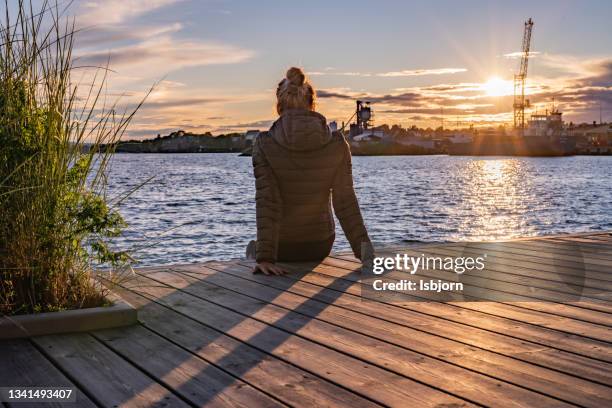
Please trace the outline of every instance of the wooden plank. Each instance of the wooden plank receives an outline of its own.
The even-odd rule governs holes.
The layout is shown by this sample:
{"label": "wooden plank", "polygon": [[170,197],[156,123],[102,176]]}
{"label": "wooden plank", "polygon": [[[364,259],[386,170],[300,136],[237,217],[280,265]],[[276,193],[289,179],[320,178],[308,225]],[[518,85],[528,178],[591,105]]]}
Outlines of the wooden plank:
{"label": "wooden plank", "polygon": [[588,236],[588,238],[599,239],[605,239],[611,241],[612,241],[612,231],[605,231],[603,232],[598,232]]}
{"label": "wooden plank", "polygon": [[[507,283],[502,284],[504,289],[492,288],[488,279],[467,275],[461,275],[461,281],[465,284],[470,286],[469,296],[460,291],[447,291],[453,293],[464,295],[465,299],[483,300],[506,304],[511,303],[515,306],[569,318],[576,320],[608,327],[612,326],[611,316],[607,313],[585,308],[572,304],[555,302],[554,294],[548,293],[542,290],[534,290],[534,295],[527,296],[518,293],[523,289],[518,285]],[[430,269],[432,270],[419,271],[419,276],[444,280],[449,278],[447,272]],[[385,274],[385,279],[404,279],[407,274],[397,271],[393,271]],[[326,259],[326,263],[331,259],[356,263],[360,265],[358,261],[348,257],[344,258],[331,257]],[[500,299],[509,299],[501,302]]]}
{"label": "wooden plank", "polygon": [[[139,277],[137,281],[129,282],[130,289],[197,321],[225,333],[234,338],[273,355],[366,397],[383,405],[392,406],[434,406],[438,404],[454,404],[458,407],[473,406],[470,402],[461,399],[345,354],[336,352],[329,348],[226,308],[158,283],[145,277]],[[261,307],[265,309],[265,303],[260,302]]]}
{"label": "wooden plank", "polygon": [[[515,242],[513,241],[509,243],[503,242],[496,242],[478,243],[478,246],[472,244],[472,248],[482,245],[482,249],[486,249],[489,257],[494,256],[505,259],[515,259],[525,263],[520,266],[530,267],[533,264],[544,267],[557,267],[561,272],[568,273],[581,273],[584,269],[594,274],[597,279],[609,278],[610,265],[605,265],[610,261],[607,259],[600,259],[590,258],[589,255],[596,253],[592,251],[582,254],[586,255],[586,259],[581,258],[577,259],[575,255],[568,250],[562,250],[562,245],[557,247],[557,251],[562,252],[561,257],[553,256],[555,251],[535,247],[535,245],[544,241],[521,241]],[[471,246],[455,242],[446,244],[437,244],[432,247],[458,247]],[[567,243],[567,247],[573,244]],[[592,260],[598,263],[589,262]]]}
{"label": "wooden plank", "polygon": [[219,272],[313,299],[404,326],[476,347],[531,363],[602,383],[612,383],[612,364],[604,364],[600,361],[533,343],[519,340],[497,332],[486,331],[478,328],[440,318],[436,315],[424,314],[382,303],[364,302],[359,297],[349,293],[340,293],[305,282],[295,280],[292,276],[272,277],[259,274],[253,275],[248,268],[240,265],[224,264],[220,265],[210,265],[210,269],[201,265],[171,269],[214,283],[218,280],[214,272]]}
{"label": "wooden plank", "polygon": [[609,255],[612,251],[612,249],[610,249],[608,241],[593,240],[587,239],[576,240],[567,238],[555,238],[540,240],[544,243],[555,244],[574,244],[578,245],[586,251],[598,252],[602,250],[602,246],[604,246],[603,252]]}
{"label": "wooden plank", "polygon": [[[595,340],[577,335],[559,331],[546,327],[509,319],[505,317],[507,312],[501,316],[482,312],[473,308],[464,307],[463,303],[451,303],[429,302],[415,296],[408,296],[406,302],[385,303],[382,299],[362,303],[367,304],[373,304],[376,308],[379,303],[400,310],[404,309],[462,324],[496,333],[500,333],[520,340],[524,340],[584,356],[595,358],[603,361],[612,362],[612,345],[607,342]],[[283,265],[293,273],[286,278],[311,284],[325,289],[348,293],[358,297],[362,295],[360,283],[325,274],[324,271],[332,268],[326,265],[319,265],[314,268],[293,265]],[[221,263],[214,263],[209,266],[216,269],[225,269],[228,265]],[[469,305],[482,302],[470,302]],[[245,263],[248,268],[253,267]],[[188,267],[183,265],[180,269]]]}
{"label": "wooden plank", "polygon": [[612,242],[612,234],[608,233],[608,234],[597,235],[593,235],[588,237],[585,237],[590,240],[599,241],[603,242],[608,243]]}
{"label": "wooden plank", "polygon": [[[531,241],[527,242],[516,242],[512,243],[502,242],[477,243],[478,248],[483,248],[492,251],[515,255],[522,255],[530,258],[535,262],[541,262],[547,264],[553,264],[576,268],[582,268],[583,264],[588,270],[600,271],[609,273],[612,266],[612,260],[608,259],[601,259],[587,256],[580,260],[576,260],[576,255],[574,252],[574,244],[570,249],[570,244],[564,245],[558,245],[558,249],[554,256],[552,251],[544,251],[531,247]],[[451,244],[454,246],[462,246],[462,244]]]}
{"label": "wooden plank", "polygon": [[335,407],[373,407],[378,405],[348,390],[338,386],[269,354],[261,351],[200,323],[175,311],[128,290],[117,288],[122,297],[139,309],[139,320],[149,329],[228,372],[292,406]]}
{"label": "wooden plank", "polygon": [[582,254],[588,258],[611,260],[612,258],[612,243],[606,243],[599,240],[600,244],[594,245],[587,245],[577,242],[566,241],[558,240],[554,241],[542,240],[535,240],[533,241],[511,241],[503,242],[503,244],[511,247],[522,248],[528,245],[531,249],[535,249],[550,253],[567,253],[567,250],[574,248],[579,250]]}
{"label": "wooden plank", "polygon": [[[593,279],[589,276],[581,275],[579,273],[573,274],[568,274],[545,270],[536,266],[530,267],[511,265],[510,262],[501,262],[500,258],[492,256],[487,258],[486,267],[486,271],[480,271],[484,273],[489,271],[502,273],[505,275],[514,275],[539,279],[546,281],[561,283],[567,288],[573,282],[580,282],[581,286],[591,289],[586,292],[601,291],[608,291],[612,290],[612,281]],[[451,256],[483,255],[474,251],[464,251],[458,248],[451,246],[439,246],[437,247],[430,247],[424,250],[417,250],[410,252],[419,255],[424,253]],[[478,271],[472,271],[469,273],[478,272]],[[493,276],[497,275],[494,272]]]}
{"label": "wooden plank", "polygon": [[[607,291],[604,287],[599,287],[599,293],[594,289],[585,289],[581,282],[586,282],[578,277],[573,278],[565,277],[566,281],[558,273],[555,280],[542,279],[535,276],[542,276],[536,271],[528,270],[518,267],[500,266],[488,259],[483,270],[475,269],[463,275],[462,282],[466,276],[478,278],[479,286],[484,287],[489,287],[488,283],[504,282],[509,284],[502,286],[510,294],[523,294],[537,299],[556,302],[567,302],[580,300],[574,306],[608,313],[612,313],[612,292]],[[454,257],[468,255],[460,251],[454,251],[450,249],[430,249],[423,251],[402,251],[401,254],[418,257],[422,255],[429,256]],[[445,279],[455,280],[456,275],[453,271],[436,270],[436,275],[445,276]],[[337,256],[342,259],[355,260],[355,258],[348,256]],[[427,271],[418,271],[420,275],[426,276]],[[612,281],[609,285],[612,291]]]}
{"label": "wooden plank", "polygon": [[[610,341],[610,329],[598,325],[549,314],[542,312],[528,309],[509,303],[502,303],[479,301],[472,302],[451,302],[455,305],[467,309],[476,310],[485,313],[537,326],[545,327],[568,333],[606,342]],[[360,281],[358,271],[360,266],[358,264],[328,257],[323,262],[323,267],[316,271],[337,278],[356,282]],[[430,301],[425,298],[420,298],[424,301]]]}
{"label": "wooden plank", "polygon": [[[500,399],[508,399],[523,405],[529,402],[539,406],[561,403],[526,390],[537,391],[570,403],[584,403],[594,406],[612,403],[612,395],[606,396],[607,387],[512,359],[368,316],[237,278],[220,275],[224,287],[218,286],[181,274],[165,272],[152,272],[146,276],[200,298],[251,316],[339,351],[352,354],[364,360],[427,384],[484,405],[499,404]],[[271,302],[262,307],[261,302]],[[225,286],[233,286],[229,291]],[[508,384],[497,382],[506,380]]]}
{"label": "wooden plank", "polygon": [[563,237],[566,238],[576,238],[589,237],[595,235],[602,235],[611,234],[608,232],[595,232],[592,231],[588,232],[574,233],[568,234],[570,233],[554,234],[542,234],[523,237],[513,238],[512,241],[525,241],[546,239]]}
{"label": "wooden plank", "polygon": [[154,381],[88,334],[72,334],[52,335],[33,338],[33,340],[55,364],[59,366],[97,401],[103,406],[109,407],[118,406],[141,407],[164,407],[171,406],[182,407],[188,405],[166,388]]}
{"label": "wooden plank", "polygon": [[598,236],[592,235],[593,236],[577,237],[558,237],[553,239],[557,240],[570,241],[591,244],[591,243],[596,244],[600,242],[610,242],[611,239],[609,235]]}
{"label": "wooden plank", "polygon": [[127,328],[103,330],[92,333],[93,336],[104,342],[107,346],[146,373],[158,382],[173,390],[187,401],[198,406],[217,407],[283,407],[287,406],[274,399],[241,380],[234,377],[197,356],[179,347],[140,325],[136,325]]}
{"label": "wooden plank", "polygon": [[72,408],[76,406],[87,408],[96,406],[85,393],[60,371],[26,339],[6,340],[0,341],[0,386],[5,387],[64,387],[74,389],[76,394],[76,402],[23,402],[15,403],[14,407]]}
{"label": "wooden plank", "polygon": [[[593,283],[592,287],[599,288],[602,282],[612,283],[612,278],[610,274],[610,269],[603,269],[599,266],[585,265],[578,263],[568,266],[566,261],[555,261],[554,257],[551,253],[549,261],[519,254],[511,254],[499,251],[487,250],[487,262],[511,267],[522,268],[529,270],[538,270],[557,274],[588,278],[588,281]],[[482,256],[484,251],[477,251],[470,247],[465,248],[461,245],[454,243],[453,244],[430,246],[425,249],[430,251],[443,250],[452,250],[467,255]]]}
{"label": "wooden plank", "polygon": [[[503,250],[493,249],[487,249],[487,259],[496,259],[497,263],[531,269],[539,269],[550,272],[571,275],[584,276],[584,272],[588,272],[588,278],[606,281],[610,281],[610,266],[587,264],[577,261],[559,260],[555,255],[541,250],[539,258],[530,254],[522,253],[517,249],[511,252],[509,246]],[[446,245],[438,245],[435,247],[443,247],[449,249],[453,247],[462,251],[462,245],[454,243]],[[476,252],[473,248],[467,247],[464,252],[469,253],[482,255],[483,251]]]}

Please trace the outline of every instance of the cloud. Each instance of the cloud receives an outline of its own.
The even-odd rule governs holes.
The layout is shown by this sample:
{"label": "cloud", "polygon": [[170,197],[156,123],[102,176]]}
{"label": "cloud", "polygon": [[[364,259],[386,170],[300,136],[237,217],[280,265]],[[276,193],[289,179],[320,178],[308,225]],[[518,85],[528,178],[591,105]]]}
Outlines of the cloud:
{"label": "cloud", "polygon": [[220,128],[227,129],[231,129],[236,130],[236,129],[259,128],[268,128],[273,124],[275,120],[273,119],[268,119],[266,120],[261,120],[252,122],[235,124],[233,125],[224,125],[220,126]]}
{"label": "cloud", "polygon": [[442,106],[430,107],[416,107],[388,110],[381,110],[380,113],[403,114],[434,114],[439,115],[442,113],[450,115],[477,114],[497,114],[507,112],[507,110],[498,108],[497,106],[483,105],[484,106],[462,107],[456,107],[450,106],[446,107]]}
{"label": "cloud", "polygon": [[427,69],[419,69],[396,71],[378,73],[360,72],[339,72],[329,68],[324,69],[326,70],[308,72],[308,75],[315,76],[321,76],[325,75],[330,76],[347,76],[370,77],[374,76],[377,77],[401,77],[418,76],[437,75],[454,74],[468,71],[464,68],[449,68]]}
{"label": "cloud", "polygon": [[177,3],[183,0],[90,0],[86,1],[81,1],[77,3],[77,11],[79,26],[84,27],[92,25],[97,25],[118,24],[130,19],[143,15],[157,9]]}
{"label": "cloud", "polygon": [[583,86],[602,87],[608,87],[612,86],[612,58],[610,59],[602,60],[595,63],[591,65],[592,73],[588,76],[577,80],[577,83]]}
{"label": "cloud", "polygon": [[391,94],[376,96],[378,95],[367,94],[342,93],[338,91],[333,91],[319,90],[316,95],[320,98],[330,98],[350,100],[354,100],[358,98],[363,99],[369,102],[376,103],[398,104],[401,105],[410,104],[421,100],[425,97],[422,94],[411,92],[396,94]]}
{"label": "cloud", "polygon": [[606,65],[612,61],[611,57],[607,56],[603,57],[588,58],[577,56],[562,54],[553,54],[543,53],[538,64],[549,70],[551,74],[555,74],[557,79],[570,78],[590,77],[595,76],[606,70]]}
{"label": "cloud", "polygon": [[323,89],[315,91],[318,98],[327,98],[346,99],[353,100],[357,97],[355,95],[351,95],[342,93],[335,91],[328,91]]}
{"label": "cloud", "polygon": [[422,102],[425,98],[422,94],[414,92],[409,92],[405,93],[395,94],[390,94],[379,96],[371,96],[365,99],[373,103],[380,103],[400,105],[408,105]]}
{"label": "cloud", "polygon": [[153,109],[166,108],[179,109],[187,107],[200,106],[206,104],[222,102],[224,101],[224,99],[212,98],[199,98],[196,97],[192,98],[180,98],[165,100],[147,100],[141,109]]}
{"label": "cloud", "polygon": [[442,75],[460,73],[468,71],[464,68],[440,68],[438,69],[422,69],[406,70],[389,72],[376,74],[376,76],[385,77],[401,77],[414,76],[437,75]]}
{"label": "cloud", "polygon": [[105,66],[110,59],[109,66],[113,69],[127,66],[148,68],[146,72],[150,74],[160,68],[164,71],[171,71],[189,66],[219,64],[228,64],[242,62],[249,59],[253,56],[253,52],[235,46],[206,42],[197,42],[186,40],[174,40],[168,37],[160,37],[129,46],[114,48],[107,51],[91,51],[78,55],[76,61],[77,65]]}
{"label": "cloud", "polygon": [[325,75],[344,76],[350,76],[369,77],[373,75],[369,73],[353,72],[334,72],[327,69],[323,71],[316,71],[308,72],[309,77],[310,76],[321,76]]}
{"label": "cloud", "polygon": [[[518,52],[514,52],[503,54],[503,57],[510,59],[515,59],[522,58],[522,57],[524,53],[521,51],[516,51]],[[530,58],[534,58],[540,54],[542,54],[540,52],[536,51],[531,51],[530,50],[529,55]]]}
{"label": "cloud", "polygon": [[87,28],[81,30],[76,37],[76,46],[81,48],[94,46],[100,48],[101,45],[111,43],[149,39],[153,37],[179,32],[184,26],[180,23],[175,23],[163,26],[139,26],[137,30],[131,25],[117,25],[95,26]]}

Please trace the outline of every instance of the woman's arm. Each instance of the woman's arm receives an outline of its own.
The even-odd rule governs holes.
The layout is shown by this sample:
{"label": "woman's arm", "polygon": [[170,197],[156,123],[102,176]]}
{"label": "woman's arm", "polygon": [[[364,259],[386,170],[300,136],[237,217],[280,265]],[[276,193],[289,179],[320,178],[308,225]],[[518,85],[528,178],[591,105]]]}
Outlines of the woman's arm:
{"label": "woman's arm", "polygon": [[279,226],[280,222],[282,207],[282,202],[276,178],[261,147],[260,135],[254,141],[252,157],[256,188],[256,209],[257,231],[256,259],[258,263],[265,262],[274,263],[276,259],[278,243]]}
{"label": "woman's arm", "polygon": [[348,145],[345,141],[342,161],[336,173],[332,187],[332,200],[334,211],[336,215],[356,257],[362,259],[361,248],[364,243],[370,244],[370,239],[367,233],[353,186],[352,167],[350,150]]}

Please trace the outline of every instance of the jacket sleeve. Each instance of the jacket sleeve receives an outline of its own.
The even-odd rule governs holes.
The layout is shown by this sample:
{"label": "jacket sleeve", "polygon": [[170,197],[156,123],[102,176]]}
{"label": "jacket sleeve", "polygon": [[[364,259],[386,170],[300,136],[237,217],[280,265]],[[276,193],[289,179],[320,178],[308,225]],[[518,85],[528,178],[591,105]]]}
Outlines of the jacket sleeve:
{"label": "jacket sleeve", "polygon": [[363,220],[353,185],[352,168],[350,149],[345,141],[342,159],[335,176],[332,186],[332,202],[335,213],[347,238],[356,257],[362,259],[361,249],[363,244],[371,245]]}
{"label": "jacket sleeve", "polygon": [[257,262],[267,261],[268,262],[275,262],[277,253],[279,229],[282,207],[282,201],[277,181],[272,169],[261,147],[260,135],[254,141],[252,157],[256,188],[256,211],[257,233],[256,258]]}

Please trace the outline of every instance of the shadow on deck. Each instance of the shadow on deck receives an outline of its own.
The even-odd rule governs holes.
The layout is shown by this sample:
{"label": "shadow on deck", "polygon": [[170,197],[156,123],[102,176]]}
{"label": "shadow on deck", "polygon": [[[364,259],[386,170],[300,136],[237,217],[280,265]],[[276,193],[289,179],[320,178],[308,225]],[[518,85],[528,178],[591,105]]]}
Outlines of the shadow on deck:
{"label": "shadow on deck", "polygon": [[[612,406],[612,305],[608,296],[612,287],[612,233],[595,233],[569,236],[546,237],[489,244],[487,268],[468,282],[477,288],[466,300],[440,302],[413,295],[397,300],[363,300],[358,262],[349,255],[336,254],[317,264],[286,264],[291,273],[283,278],[250,274],[252,264],[238,261],[145,268],[116,292],[139,309],[139,325],[125,328],[0,342],[0,386],[69,386],[78,389],[78,403],[64,406],[239,406],[243,407],[276,406],[426,406],[449,407],[478,406]],[[453,243],[406,249],[409,253],[459,256],[465,249]],[[590,289],[576,301],[563,301],[578,285]],[[429,271],[429,278],[444,278],[446,271]],[[568,245],[580,247],[581,255],[568,250]]]}

